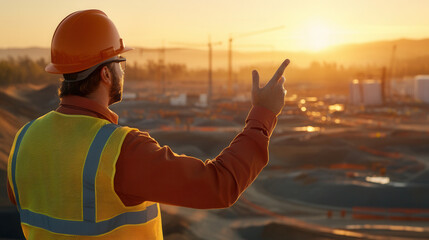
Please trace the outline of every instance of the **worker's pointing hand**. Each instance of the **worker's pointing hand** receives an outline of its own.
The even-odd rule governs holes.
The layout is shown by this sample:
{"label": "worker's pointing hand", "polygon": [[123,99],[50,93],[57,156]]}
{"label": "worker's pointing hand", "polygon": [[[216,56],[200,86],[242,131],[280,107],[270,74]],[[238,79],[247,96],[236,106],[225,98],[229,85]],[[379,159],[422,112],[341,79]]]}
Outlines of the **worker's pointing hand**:
{"label": "worker's pointing hand", "polygon": [[257,71],[253,69],[252,76],[253,80],[252,93],[252,104],[255,106],[262,106],[270,110],[277,115],[279,114],[284,106],[284,98],[286,94],[286,91],[283,85],[285,81],[285,77],[281,75],[283,75],[285,69],[290,62],[287,58],[280,66],[270,81],[262,88],[259,87],[259,75]]}

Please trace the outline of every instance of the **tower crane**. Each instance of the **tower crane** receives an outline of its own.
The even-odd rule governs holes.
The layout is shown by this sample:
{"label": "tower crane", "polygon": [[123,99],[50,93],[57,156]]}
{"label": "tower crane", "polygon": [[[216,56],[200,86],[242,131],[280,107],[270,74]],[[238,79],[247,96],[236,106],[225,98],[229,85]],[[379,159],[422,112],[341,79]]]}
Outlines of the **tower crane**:
{"label": "tower crane", "polygon": [[391,99],[389,100],[393,100],[391,98],[393,97],[392,90],[392,80],[394,73],[395,63],[395,59],[396,49],[397,47],[395,43],[392,48],[391,57],[390,61],[389,72],[387,80],[387,86],[385,86],[387,91],[387,97]]}
{"label": "tower crane", "polygon": [[212,47],[217,45],[221,45],[223,43],[220,41],[216,42],[212,42],[211,39],[210,35],[207,44],[191,43],[187,43],[175,42],[171,44],[185,45],[188,46],[199,47],[208,46],[208,93],[207,91],[208,102],[209,106],[212,102],[213,91],[212,88]]}

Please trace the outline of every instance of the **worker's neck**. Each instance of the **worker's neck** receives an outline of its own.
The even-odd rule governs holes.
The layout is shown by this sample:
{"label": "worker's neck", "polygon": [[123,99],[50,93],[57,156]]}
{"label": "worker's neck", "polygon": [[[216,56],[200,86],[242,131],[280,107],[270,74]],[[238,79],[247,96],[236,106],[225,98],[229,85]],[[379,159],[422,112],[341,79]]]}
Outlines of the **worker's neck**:
{"label": "worker's neck", "polygon": [[99,87],[93,92],[86,96],[88,98],[96,102],[104,107],[108,108],[109,104],[110,98],[109,92],[105,89],[101,87]]}

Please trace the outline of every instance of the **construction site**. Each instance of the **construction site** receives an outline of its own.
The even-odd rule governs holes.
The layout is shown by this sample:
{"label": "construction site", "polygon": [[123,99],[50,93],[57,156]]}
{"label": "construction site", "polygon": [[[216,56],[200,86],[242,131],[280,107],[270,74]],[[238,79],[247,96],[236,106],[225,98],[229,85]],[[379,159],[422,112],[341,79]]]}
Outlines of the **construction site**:
{"label": "construction site", "polygon": [[[166,205],[161,205],[164,239],[309,239],[314,240],[337,239],[429,239],[429,229],[429,80],[428,72],[414,69],[411,73],[400,69],[401,62],[396,59],[396,44],[389,44],[387,52],[390,62],[382,67],[345,68],[335,63],[313,63],[306,69],[293,67],[285,72],[287,94],[285,104],[270,140],[268,164],[258,177],[233,206],[227,209],[203,210]],[[176,55],[182,58],[183,48],[137,49],[133,54],[126,56],[131,65],[127,70],[122,101],[109,108],[119,115],[119,124],[136,128],[149,133],[161,146],[169,145],[175,153],[196,157],[203,160],[215,158],[242,129],[251,105],[251,82],[248,75],[243,76],[239,73],[250,74],[250,68],[261,68],[259,61],[249,64],[244,53],[233,52],[233,40],[279,30],[281,26],[229,37],[227,41],[229,51],[213,53],[212,47],[222,43],[209,40],[207,44],[172,43],[176,45],[209,48],[200,51],[198,62],[205,65],[204,70],[187,70],[183,65],[167,63]],[[6,172],[8,155],[16,132],[27,122],[58,107],[58,81],[38,84],[31,83],[7,84],[0,92],[0,184],[2,190],[0,196],[0,239],[22,239],[18,212],[10,202],[6,190]],[[227,60],[222,63],[225,68],[213,68],[214,60],[220,55]],[[270,72],[277,66],[270,61],[261,73]],[[142,64],[151,53],[153,58],[146,65]],[[36,68],[44,65],[43,59],[35,63]],[[26,64],[32,60],[24,58]]]}
{"label": "construction site", "polygon": [[348,1],[191,1],[69,1],[3,1],[0,16],[2,37],[0,41],[0,240],[33,239],[118,239],[215,240],[418,240],[429,239],[429,37],[427,12],[429,1],[378,0]]}
{"label": "construction site", "polygon": [[[401,86],[401,90],[412,88],[402,95],[398,89],[381,87],[382,82],[371,80],[361,81],[355,80],[350,83],[349,95],[339,96],[326,95],[314,91],[309,95],[297,92],[286,99],[286,103],[270,142],[270,162],[252,186],[231,209],[209,211],[204,213],[194,210],[165,206],[164,210],[173,214],[182,214],[195,223],[195,231],[209,231],[203,225],[218,224],[220,228],[210,234],[218,234],[220,240],[225,236],[242,237],[246,239],[282,239],[278,231],[286,233],[293,227],[299,234],[319,236],[313,239],[333,238],[338,239],[383,239],[376,236],[387,236],[391,239],[428,238],[429,196],[426,192],[429,175],[428,167],[429,109],[427,96],[429,80],[427,76],[419,76],[405,84],[413,84],[408,87]],[[158,99],[145,89],[156,89],[156,86],[139,88],[132,86],[131,100],[115,105],[113,109],[125,116],[122,120],[125,124],[148,130],[160,144],[172,146],[174,151],[204,159],[210,159],[216,156],[239,131],[250,107],[250,96],[233,92],[230,101],[215,88],[207,91],[214,97],[208,100],[204,88],[211,85],[203,84],[191,94]],[[383,85],[399,85],[393,81]],[[171,92],[178,87],[173,86],[166,92]]]}
{"label": "construction site", "polygon": [[[385,86],[398,86],[396,82],[383,83],[373,80],[351,81],[348,95],[326,95],[323,91],[311,90],[297,91],[286,99],[286,105],[278,119],[277,125],[270,142],[270,163],[252,185],[231,209],[202,211],[166,206],[162,207],[168,214],[179,215],[190,221],[189,229],[201,238],[209,232],[218,239],[223,239],[227,236],[232,239],[283,239],[283,235],[292,233],[292,239],[424,239],[428,237],[429,208],[428,204],[429,196],[426,192],[429,175],[428,167],[429,115],[427,76],[419,76],[402,84],[400,88],[391,87],[387,91]],[[159,88],[167,94],[158,94],[147,89],[157,89],[157,86],[128,86],[128,99],[112,107],[121,114],[123,124],[145,129],[162,145],[171,146],[175,152],[207,159],[213,158],[239,133],[250,106],[250,88],[225,93],[221,85],[204,83],[185,86],[182,82],[182,87],[173,85]],[[403,84],[412,84],[406,88]],[[175,95],[176,91],[183,94]],[[213,225],[219,226],[214,230]]]}
{"label": "construction site", "polygon": [[[284,239],[285,234],[290,239],[427,239],[429,235],[429,195],[427,190],[429,179],[429,127],[428,76],[418,76],[413,79],[388,82],[389,90],[378,80],[351,81],[348,93],[343,95],[333,95],[310,88],[290,91],[270,142],[270,162],[253,184],[231,208],[216,210],[199,210],[162,205],[165,239],[204,239],[208,235],[213,239]],[[250,85],[226,91],[221,84],[211,81],[164,83],[157,81],[140,82],[130,81],[125,84],[123,101],[110,108],[120,116],[119,123],[146,131],[162,145],[168,145],[177,153],[196,157],[203,160],[215,158],[242,129],[243,123],[250,108]],[[6,189],[5,182],[7,157],[15,132],[27,121],[58,106],[57,85],[35,86],[10,86],[1,92],[1,125],[2,189]],[[2,213],[3,238],[12,239],[20,231],[17,211],[10,205],[6,192],[2,191],[1,199]]]}

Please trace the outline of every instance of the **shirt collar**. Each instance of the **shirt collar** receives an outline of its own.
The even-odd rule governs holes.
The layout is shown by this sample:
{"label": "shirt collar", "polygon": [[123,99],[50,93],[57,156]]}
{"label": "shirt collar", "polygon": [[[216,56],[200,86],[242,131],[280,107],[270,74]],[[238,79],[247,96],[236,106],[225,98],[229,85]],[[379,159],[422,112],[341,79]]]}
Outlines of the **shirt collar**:
{"label": "shirt collar", "polygon": [[69,95],[61,98],[60,107],[56,110],[59,112],[65,113],[69,112],[68,109],[72,108],[74,113],[77,114],[95,116],[100,118],[105,119],[113,123],[118,124],[118,115],[112,111],[108,108],[103,106],[95,101],[88,98],[75,95]]}

